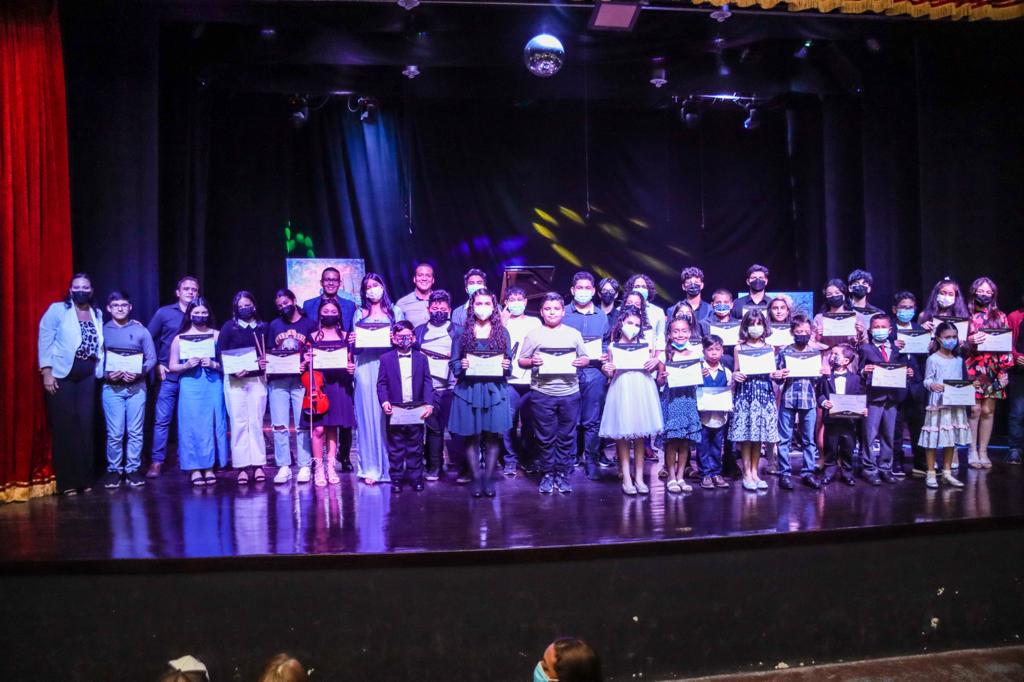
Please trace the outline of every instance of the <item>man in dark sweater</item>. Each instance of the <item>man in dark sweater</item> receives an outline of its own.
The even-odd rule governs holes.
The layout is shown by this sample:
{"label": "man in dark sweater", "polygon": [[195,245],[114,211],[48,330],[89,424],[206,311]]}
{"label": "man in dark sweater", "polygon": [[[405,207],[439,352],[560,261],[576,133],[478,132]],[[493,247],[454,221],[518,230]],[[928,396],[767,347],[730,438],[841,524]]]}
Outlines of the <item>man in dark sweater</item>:
{"label": "man in dark sweater", "polygon": [[322,295],[305,301],[302,306],[303,312],[309,320],[318,320],[318,312],[322,301],[327,300],[334,302],[338,305],[341,316],[341,329],[351,333],[356,306],[352,301],[338,296],[341,285],[341,275],[339,270],[333,267],[329,267],[322,270],[321,281]]}
{"label": "man in dark sweater", "polygon": [[168,436],[172,419],[176,411],[178,392],[178,376],[168,369],[170,345],[181,326],[186,308],[199,295],[199,283],[197,277],[186,275],[179,280],[176,290],[177,302],[159,308],[147,327],[157,350],[157,377],[159,385],[156,401],[151,463],[146,474],[147,479],[159,477],[166,456]]}

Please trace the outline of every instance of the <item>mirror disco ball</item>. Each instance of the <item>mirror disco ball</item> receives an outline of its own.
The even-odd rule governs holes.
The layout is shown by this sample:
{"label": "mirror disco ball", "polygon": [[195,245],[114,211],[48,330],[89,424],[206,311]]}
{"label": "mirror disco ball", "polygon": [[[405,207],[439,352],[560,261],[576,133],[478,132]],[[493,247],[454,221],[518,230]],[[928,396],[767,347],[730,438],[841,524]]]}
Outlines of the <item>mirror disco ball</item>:
{"label": "mirror disco ball", "polygon": [[532,38],[526,45],[524,49],[524,63],[531,73],[539,77],[550,77],[557,73],[563,66],[565,55],[564,47],[557,37],[547,34],[541,34]]}

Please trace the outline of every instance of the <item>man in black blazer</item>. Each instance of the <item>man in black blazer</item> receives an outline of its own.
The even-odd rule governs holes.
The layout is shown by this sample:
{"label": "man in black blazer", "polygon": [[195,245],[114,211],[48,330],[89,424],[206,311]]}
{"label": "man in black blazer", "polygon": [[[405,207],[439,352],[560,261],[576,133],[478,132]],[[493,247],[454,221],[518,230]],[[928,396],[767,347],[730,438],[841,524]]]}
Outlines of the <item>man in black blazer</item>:
{"label": "man in black blazer", "polygon": [[[890,483],[898,482],[892,471],[894,434],[898,407],[907,397],[907,388],[877,388],[873,386],[873,374],[878,364],[892,364],[904,366],[908,375],[913,375],[908,359],[891,341],[892,323],[887,314],[877,313],[871,317],[869,324],[869,338],[860,348],[863,375],[867,384],[868,415],[864,427],[864,439],[862,457],[862,475],[871,485],[879,485],[883,481]],[[871,446],[877,436],[880,446],[877,456]]]}
{"label": "man in black blazer", "polygon": [[[378,396],[384,413],[389,416],[386,436],[393,493],[401,493],[403,473],[417,492],[423,490],[424,427],[422,420],[430,416],[432,409],[433,392],[427,357],[422,352],[413,350],[415,339],[413,324],[404,320],[395,323],[392,329],[392,342],[395,348],[381,356],[377,385]],[[394,425],[390,423],[396,407],[413,407],[420,410],[421,423],[409,425]]]}
{"label": "man in black blazer", "polygon": [[858,438],[860,418],[867,415],[867,409],[859,416],[852,415],[834,416],[828,414],[833,405],[831,399],[835,395],[857,395],[865,393],[856,370],[856,351],[847,344],[840,344],[832,349],[830,360],[831,375],[820,378],[817,390],[817,405],[822,408],[825,440],[824,459],[824,473],[821,481],[821,485],[827,485],[838,479],[851,486],[855,485],[852,473],[854,446]]}

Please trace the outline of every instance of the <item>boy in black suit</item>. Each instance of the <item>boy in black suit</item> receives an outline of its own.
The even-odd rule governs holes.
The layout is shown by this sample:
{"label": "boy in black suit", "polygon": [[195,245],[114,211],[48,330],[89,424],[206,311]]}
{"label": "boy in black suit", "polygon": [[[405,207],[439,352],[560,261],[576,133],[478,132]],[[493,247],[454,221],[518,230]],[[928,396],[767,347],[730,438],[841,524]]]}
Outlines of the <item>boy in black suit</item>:
{"label": "boy in black suit", "polygon": [[[422,352],[412,350],[415,339],[413,325],[405,320],[394,323],[392,330],[392,342],[395,348],[381,356],[377,385],[378,397],[384,412],[388,417],[387,442],[393,493],[401,493],[403,472],[416,491],[423,490],[424,420],[431,415],[433,395],[428,359]],[[419,424],[394,425],[390,422],[396,407],[413,407],[421,411]]]}
{"label": "boy in black suit", "polygon": [[[882,481],[889,483],[898,482],[892,473],[894,433],[898,406],[906,399],[907,388],[874,387],[873,376],[877,366],[897,366],[910,377],[914,374],[907,359],[891,340],[892,323],[887,314],[877,313],[871,317],[869,325],[869,340],[861,344],[860,351],[864,378],[867,384],[868,415],[864,428],[865,434],[862,457],[862,476],[872,485],[880,485]],[[880,445],[877,456],[871,446],[877,436]]]}
{"label": "boy in black suit", "polygon": [[[856,372],[856,353],[852,347],[846,344],[841,344],[832,348],[830,359],[831,374],[821,379],[818,388],[817,404],[823,409],[823,417],[825,441],[824,459],[825,469],[820,484],[827,485],[838,478],[850,486],[854,485],[854,480],[852,475],[854,446],[858,438],[860,417],[852,415],[833,416],[828,413],[834,407],[830,397],[837,395],[856,395],[864,393],[859,377]],[[865,408],[860,416],[866,416],[869,411]]]}

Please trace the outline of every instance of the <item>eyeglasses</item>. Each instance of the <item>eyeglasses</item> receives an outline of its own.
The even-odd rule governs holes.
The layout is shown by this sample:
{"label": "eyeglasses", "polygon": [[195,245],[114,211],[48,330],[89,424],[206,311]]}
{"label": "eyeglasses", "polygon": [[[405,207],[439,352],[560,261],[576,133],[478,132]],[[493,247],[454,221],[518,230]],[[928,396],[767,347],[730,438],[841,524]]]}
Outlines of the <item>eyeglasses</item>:
{"label": "eyeglasses", "polygon": [[324,283],[340,283],[340,278],[323,278],[322,281]]}
{"label": "eyeglasses", "polygon": [[112,303],[108,306],[113,309],[126,309],[130,307],[130,303]]}

